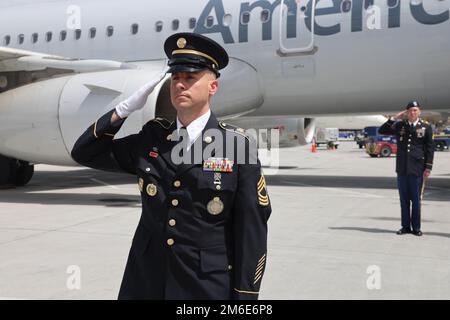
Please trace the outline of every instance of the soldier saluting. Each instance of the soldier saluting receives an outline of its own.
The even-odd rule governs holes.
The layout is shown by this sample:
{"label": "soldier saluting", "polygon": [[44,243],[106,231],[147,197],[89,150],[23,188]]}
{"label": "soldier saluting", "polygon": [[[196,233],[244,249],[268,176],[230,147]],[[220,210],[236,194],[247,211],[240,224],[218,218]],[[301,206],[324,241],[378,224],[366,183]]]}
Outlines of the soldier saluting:
{"label": "soldier saluting", "polygon": [[210,110],[210,99],[218,90],[219,71],[227,66],[229,59],[225,49],[209,38],[191,33],[174,34],[166,40],[164,48],[169,60],[167,73],[171,73],[171,101],[177,112],[176,122],[158,118],[148,122],[139,133],[120,139],[113,139],[127,117],[134,111],[143,107],[149,94],[165,76],[165,72],[96,121],[77,141],[72,151],[73,158],[80,164],[94,168],[128,172],[136,176],[142,200],[142,215],[133,239],[118,299],[257,299],[267,259],[267,222],[272,210],[259,160],[249,138],[239,129],[218,121]]}
{"label": "soldier saluting", "polygon": [[[405,111],[401,112],[381,126],[379,130],[379,134],[396,135],[398,148],[396,163],[396,169],[401,208],[401,218],[402,228],[396,233],[400,235],[412,232],[415,236],[421,236],[421,200],[426,180],[432,171],[434,151],[433,134],[431,126],[419,118],[421,113],[420,106],[417,101],[411,101],[407,106]],[[403,119],[406,115],[407,119]]]}

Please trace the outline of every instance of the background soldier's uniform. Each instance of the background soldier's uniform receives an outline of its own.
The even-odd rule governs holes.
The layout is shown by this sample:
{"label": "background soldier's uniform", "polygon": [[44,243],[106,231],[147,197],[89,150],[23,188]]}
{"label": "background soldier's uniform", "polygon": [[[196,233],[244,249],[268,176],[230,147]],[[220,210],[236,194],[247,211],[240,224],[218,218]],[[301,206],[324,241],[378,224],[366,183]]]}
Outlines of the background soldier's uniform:
{"label": "background soldier's uniform", "polygon": [[[193,165],[174,165],[171,158],[171,150],[178,143],[170,140],[170,136],[176,128],[176,124],[158,118],[148,122],[140,133],[120,139],[112,139],[125,121],[110,122],[114,109],[103,116],[80,137],[73,148],[72,156],[80,164],[94,168],[115,171],[124,171],[137,176],[137,182],[142,198],[142,215],[134,237],[120,291],[120,299],[257,299],[266,261],[267,243],[267,220],[272,212],[260,164],[237,164],[236,158],[231,172],[220,172],[220,178],[212,171],[204,171],[202,163]],[[212,113],[204,131],[214,128],[223,133],[225,150],[225,132],[230,133],[248,149],[249,139],[241,133],[218,121]],[[211,141],[200,136],[195,143],[202,143],[203,150]]]}
{"label": "background soldier's uniform", "polygon": [[[423,174],[426,169],[432,170],[434,151],[433,134],[431,126],[427,123],[419,119],[417,126],[411,126],[407,120],[397,121],[389,120],[379,128],[379,134],[396,135],[398,149],[396,161],[396,171],[398,175],[398,186],[400,197],[402,217],[402,227],[406,230],[410,230],[412,225],[413,231],[420,231],[421,227],[421,199],[424,186]],[[410,209],[412,202],[412,212]]]}

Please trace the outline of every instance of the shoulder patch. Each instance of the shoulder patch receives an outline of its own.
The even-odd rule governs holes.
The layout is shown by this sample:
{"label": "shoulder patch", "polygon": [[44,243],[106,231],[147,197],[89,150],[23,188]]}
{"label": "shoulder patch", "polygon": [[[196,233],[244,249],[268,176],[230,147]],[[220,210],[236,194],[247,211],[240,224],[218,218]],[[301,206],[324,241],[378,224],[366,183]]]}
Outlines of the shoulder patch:
{"label": "shoulder patch", "polygon": [[224,122],[220,121],[219,124],[219,125],[221,128],[230,132],[233,132],[245,137],[245,138],[249,140],[249,138],[246,133],[245,130],[245,129],[234,126]]}
{"label": "shoulder patch", "polygon": [[170,121],[164,118],[158,117],[149,121],[149,123],[155,123],[159,125],[165,129],[169,129],[171,126],[173,122]]}

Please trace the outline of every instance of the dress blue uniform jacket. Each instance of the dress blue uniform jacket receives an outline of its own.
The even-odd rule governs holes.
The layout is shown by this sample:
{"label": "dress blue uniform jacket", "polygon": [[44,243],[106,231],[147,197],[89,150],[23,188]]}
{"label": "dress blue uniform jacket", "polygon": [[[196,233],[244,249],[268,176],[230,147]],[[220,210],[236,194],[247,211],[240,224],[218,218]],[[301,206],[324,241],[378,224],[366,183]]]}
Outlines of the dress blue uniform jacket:
{"label": "dress blue uniform jacket", "polygon": [[396,171],[399,176],[413,175],[414,176],[422,176],[425,169],[432,169],[433,164],[434,150],[433,134],[431,126],[427,123],[421,120],[417,123],[416,127],[412,127],[407,120],[398,121],[389,120],[379,128],[379,134],[396,135],[398,150],[397,149],[396,167]]}
{"label": "dress blue uniform jacket", "polygon": [[[203,162],[196,164],[174,164],[171,157],[171,151],[177,143],[169,139],[176,128],[176,123],[159,118],[149,121],[139,133],[120,139],[113,139],[125,120],[111,123],[112,110],[91,125],[78,140],[72,151],[72,158],[82,165],[107,171],[124,171],[136,176],[142,200],[142,213],[131,247],[118,299],[257,299],[266,264],[267,242],[267,222],[271,213],[271,206],[259,160],[252,164],[239,164],[235,161],[232,172],[221,172],[219,178],[214,171],[204,171]],[[229,133],[249,150],[249,139],[239,130],[217,120],[212,113],[204,130],[215,129],[223,134]],[[203,151],[212,140],[199,138],[195,143],[201,143]],[[226,149],[224,137],[223,149]]]}

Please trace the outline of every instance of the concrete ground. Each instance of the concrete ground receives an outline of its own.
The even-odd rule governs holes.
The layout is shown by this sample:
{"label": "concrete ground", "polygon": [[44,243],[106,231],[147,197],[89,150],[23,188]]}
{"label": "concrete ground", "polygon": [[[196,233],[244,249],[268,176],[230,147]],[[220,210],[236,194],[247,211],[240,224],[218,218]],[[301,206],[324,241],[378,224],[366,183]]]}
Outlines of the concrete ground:
{"label": "concrete ground", "polygon": [[[400,210],[394,170],[395,158],[379,159],[370,158],[352,142],[342,142],[338,151],[328,151],[320,148],[317,153],[311,153],[309,147],[299,147],[279,150],[280,168],[276,175],[271,175],[270,168],[266,168],[266,179],[273,210],[269,225],[269,248],[267,266],[261,290],[260,299],[450,299],[450,152],[438,152],[435,156],[435,166],[424,196],[422,221],[424,236],[419,238],[412,235],[398,236],[394,233],[400,226]],[[0,297],[6,299],[116,299],[129,248],[140,215],[140,198],[134,177],[120,174],[116,175],[78,167],[71,168],[37,165],[34,178],[27,187],[0,191]]]}

